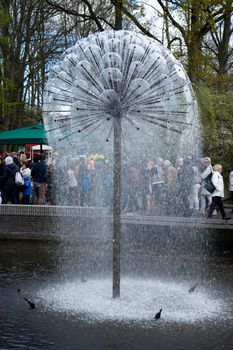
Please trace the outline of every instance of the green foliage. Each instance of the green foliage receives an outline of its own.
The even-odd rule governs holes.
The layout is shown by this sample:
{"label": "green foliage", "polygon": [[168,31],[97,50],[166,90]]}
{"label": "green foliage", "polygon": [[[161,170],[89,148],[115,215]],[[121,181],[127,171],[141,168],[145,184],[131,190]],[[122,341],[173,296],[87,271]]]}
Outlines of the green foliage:
{"label": "green foliage", "polygon": [[206,87],[197,89],[196,93],[199,105],[200,116],[202,128],[203,150],[203,155],[210,156],[214,163],[221,163],[226,170],[233,166],[233,140],[232,136],[233,132],[233,121],[232,117],[233,105],[233,91],[217,91]]}
{"label": "green foliage", "polygon": [[[14,84],[13,80],[10,79],[0,75],[0,119],[1,121],[5,119],[6,115],[9,119],[11,115],[15,113],[17,109],[18,103],[17,101],[11,101],[8,97],[9,93],[16,90],[15,84]],[[0,125],[0,129],[1,131],[5,130],[7,124],[10,124],[8,123],[4,123]],[[1,71],[1,64],[0,66],[0,73]]]}
{"label": "green foliage", "polygon": [[0,6],[0,22],[1,26],[8,26],[9,23],[11,19],[9,15],[9,14],[6,13],[1,5]]}
{"label": "green foliage", "polygon": [[198,104],[200,109],[202,125],[204,129],[208,126],[208,130],[212,129],[212,130],[216,128],[214,105],[213,96],[208,88],[202,87],[204,88],[201,88],[197,89],[196,93],[198,100]]}
{"label": "green foliage", "polygon": [[7,46],[9,42],[9,39],[6,37],[0,37],[0,44],[4,46]]}

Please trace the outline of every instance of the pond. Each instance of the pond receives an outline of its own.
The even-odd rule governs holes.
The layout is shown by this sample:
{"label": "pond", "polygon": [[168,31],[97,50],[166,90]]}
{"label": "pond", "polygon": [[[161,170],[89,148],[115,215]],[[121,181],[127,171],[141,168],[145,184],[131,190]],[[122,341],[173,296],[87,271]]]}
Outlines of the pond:
{"label": "pond", "polygon": [[[87,349],[104,350],[127,349],[146,350],[158,348],[166,350],[191,349],[233,349],[233,301],[232,297],[233,277],[233,255],[231,250],[216,250],[215,254],[193,254],[192,258],[197,266],[206,266],[204,274],[202,268],[198,270],[198,288],[191,294],[186,290],[194,280],[195,273],[190,277],[188,272],[182,280],[180,273],[176,272],[175,283],[170,281],[170,273],[161,272],[165,277],[161,279],[155,271],[156,278],[153,279],[153,267],[150,266],[148,274],[143,275],[142,271],[145,267],[140,260],[143,254],[143,261],[152,259],[154,251],[147,254],[136,248],[131,255],[137,263],[137,278],[129,278],[125,267],[125,275],[122,282],[122,300],[119,308],[112,308],[114,301],[110,300],[105,304],[97,293],[88,294],[93,287],[92,282],[97,280],[95,268],[97,253],[92,256],[92,273],[83,275],[82,270],[77,267],[84,264],[83,259],[86,254],[82,254],[79,247],[64,250],[60,245],[46,242],[0,241],[0,272],[0,294],[1,299],[0,326],[1,331],[0,349],[60,350]],[[166,256],[162,255],[157,260],[161,268],[168,262],[181,268],[190,263],[190,254],[174,256],[168,252]],[[154,298],[154,307],[150,310],[148,304],[143,310],[143,299],[151,298],[151,291],[154,287],[153,282],[159,288],[164,288],[164,292],[159,292]],[[72,261],[65,267],[75,251],[78,255],[77,266]],[[168,304],[162,305],[157,303],[165,300],[167,293],[173,294]],[[155,320],[154,316],[160,307],[164,309],[160,320]],[[105,287],[109,289],[108,270],[101,279],[106,282]],[[30,308],[24,297],[36,303],[36,309]],[[123,305],[131,297],[133,311]],[[141,288],[132,283],[141,279],[145,282]],[[128,296],[124,295],[124,283],[129,289]],[[74,280],[77,282],[77,297],[75,294]],[[109,311],[104,318],[104,308]],[[94,287],[102,289],[97,282]],[[187,309],[187,319],[183,313]],[[120,309],[120,316],[116,316]],[[178,260],[183,262],[177,265]]]}

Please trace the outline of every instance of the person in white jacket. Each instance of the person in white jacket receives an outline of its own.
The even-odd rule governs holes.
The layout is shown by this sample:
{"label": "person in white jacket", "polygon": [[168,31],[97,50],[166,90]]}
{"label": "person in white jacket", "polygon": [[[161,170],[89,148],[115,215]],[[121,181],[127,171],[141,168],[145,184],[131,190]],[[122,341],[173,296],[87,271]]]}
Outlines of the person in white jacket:
{"label": "person in white jacket", "polygon": [[[231,195],[231,200],[233,205],[233,167],[231,170],[230,168],[229,179],[229,191]],[[232,211],[233,213],[233,208]]]}
{"label": "person in white jacket", "polygon": [[215,164],[213,168],[213,174],[211,179],[215,187],[215,189],[213,193],[212,194],[212,202],[209,208],[208,214],[208,218],[212,218],[213,212],[215,208],[216,204],[218,206],[221,213],[223,220],[227,220],[231,219],[231,217],[227,217],[223,206],[222,199],[224,196],[224,185],[223,178],[221,174],[222,172],[222,165],[220,164]]}
{"label": "person in white jacket", "polygon": [[201,186],[201,210],[202,214],[206,214],[204,213],[208,212],[210,206],[212,202],[212,196],[210,192],[209,193],[205,187],[205,180],[213,170],[212,166],[211,165],[211,159],[208,157],[206,157],[202,159],[202,162],[205,168],[201,174],[202,183]]}

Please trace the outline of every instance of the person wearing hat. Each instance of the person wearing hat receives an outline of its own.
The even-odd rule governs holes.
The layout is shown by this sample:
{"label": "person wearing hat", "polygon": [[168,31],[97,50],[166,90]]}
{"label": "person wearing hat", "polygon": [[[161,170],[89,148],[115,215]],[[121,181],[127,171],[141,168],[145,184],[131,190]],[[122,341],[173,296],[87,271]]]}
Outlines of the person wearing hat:
{"label": "person wearing hat", "polygon": [[0,176],[0,182],[2,182],[2,203],[6,205],[9,201],[13,204],[17,204],[18,203],[17,192],[17,188],[15,182],[15,173],[19,171],[19,167],[13,162],[13,158],[11,156],[7,156],[5,159],[5,167],[4,172],[2,176]]}

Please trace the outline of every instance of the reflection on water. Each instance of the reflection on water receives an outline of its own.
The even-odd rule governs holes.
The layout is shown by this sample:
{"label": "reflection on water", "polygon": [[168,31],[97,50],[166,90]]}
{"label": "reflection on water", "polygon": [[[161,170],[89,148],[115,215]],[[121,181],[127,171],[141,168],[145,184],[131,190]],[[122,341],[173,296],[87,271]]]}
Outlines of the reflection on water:
{"label": "reflection on water", "polygon": [[[66,270],[60,268],[60,261],[70,258],[62,254],[59,246],[46,243],[12,242],[0,242],[0,291],[1,295],[0,312],[0,349],[54,350],[95,349],[99,350],[128,349],[153,349],[158,348],[166,350],[173,349],[233,349],[232,324],[233,304],[232,299],[233,275],[233,257],[230,251],[221,252],[221,256],[202,257],[192,255],[198,265],[198,259],[208,266],[205,276],[201,275],[201,286],[196,296],[203,290],[207,290],[218,301],[216,305],[217,310],[210,310],[215,314],[215,318],[202,318],[200,313],[205,313],[211,300],[206,299],[206,305],[197,302],[198,312],[200,316],[195,322],[177,322],[177,316],[174,321],[165,306],[160,321],[152,319],[157,308],[158,298],[155,302],[155,308],[136,321],[123,322],[119,319],[115,320],[110,317],[108,320],[100,319],[94,322],[85,322],[81,313],[60,312],[58,307],[50,307],[44,301],[48,292],[49,303],[59,303],[56,298],[60,291],[62,281],[66,281],[68,286],[70,282],[70,275],[64,275]],[[33,311],[29,308],[23,297],[33,300],[38,307]],[[183,299],[183,286],[188,287],[190,281],[179,284],[180,289],[174,300],[180,295]],[[189,254],[180,257],[182,264],[189,264],[190,258]],[[146,289],[135,293],[138,297],[146,294]],[[82,284],[86,288],[91,281],[87,275],[87,282]],[[161,268],[163,259],[168,260],[169,256],[159,258]],[[142,252],[135,252],[131,253],[138,258]],[[82,286],[80,271],[77,271],[77,275]],[[58,301],[62,303],[62,293]],[[56,287],[54,293],[54,301],[52,288]],[[165,290],[164,296],[160,295],[160,299],[167,295]],[[150,290],[151,279],[148,286]],[[178,310],[173,310],[175,315]],[[170,262],[174,261],[170,256]],[[67,305],[64,299],[63,305]],[[89,305],[92,306],[93,299]],[[151,259],[150,254],[147,259]],[[72,305],[68,305],[72,310]]]}

